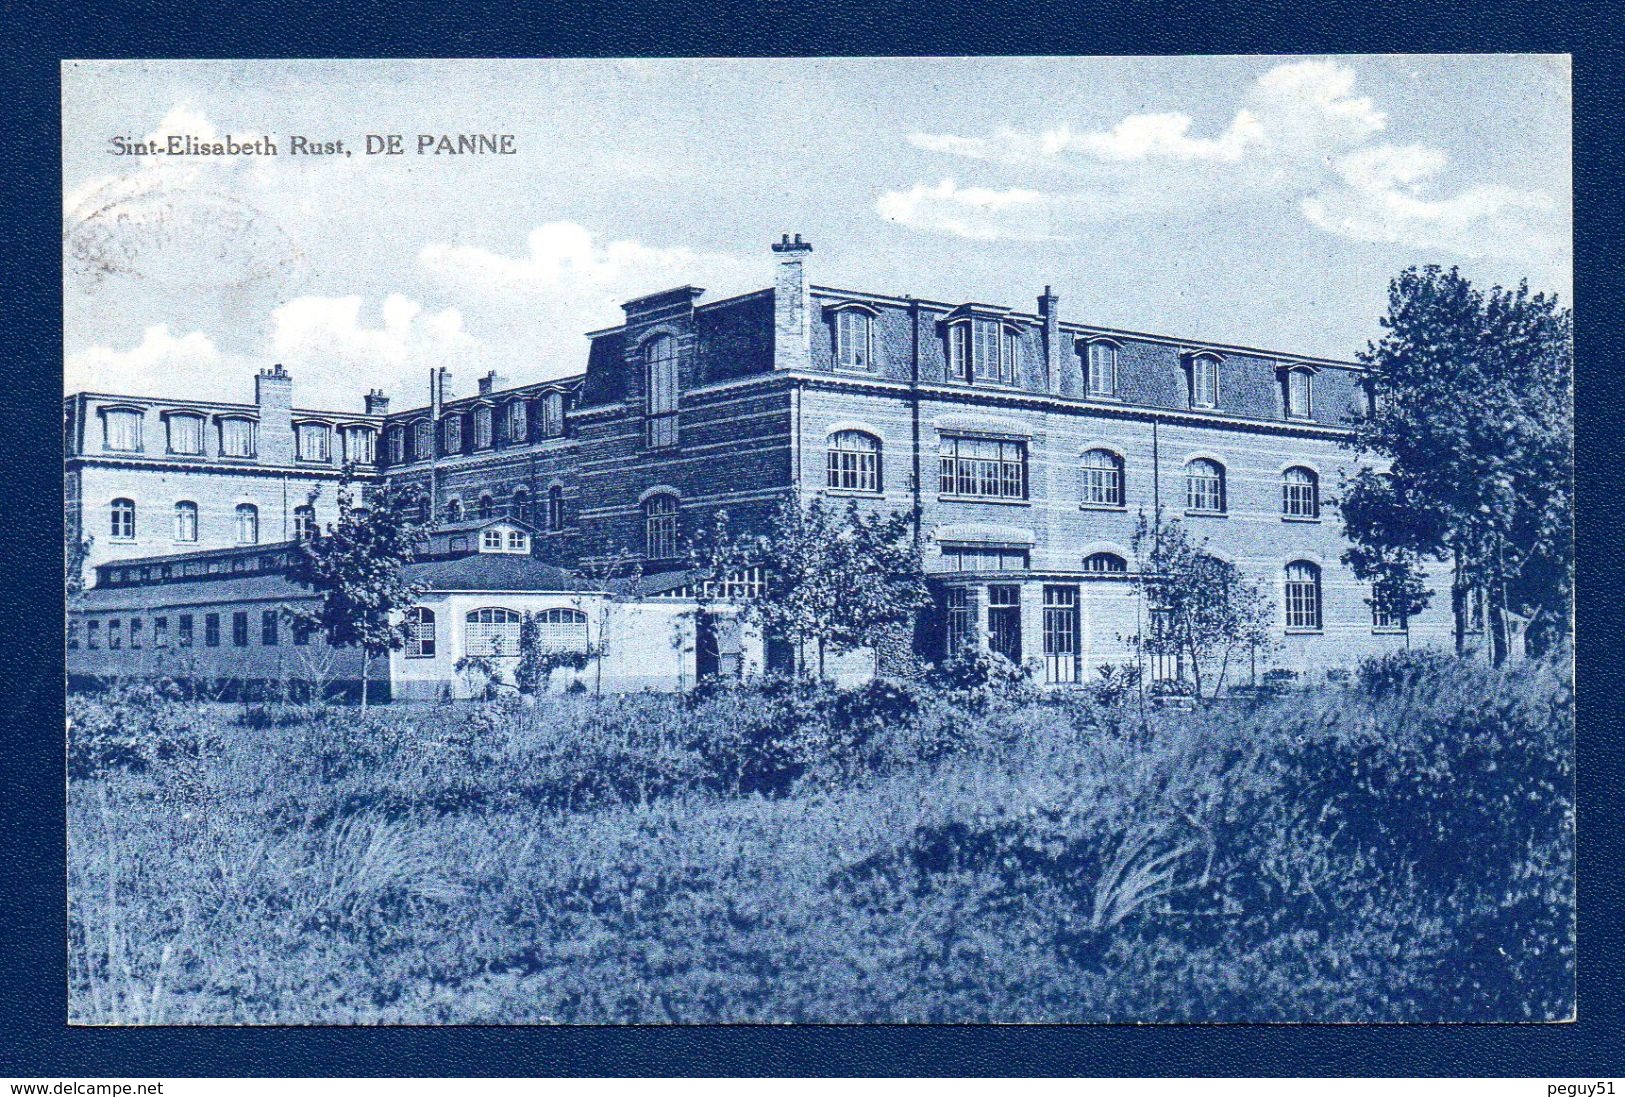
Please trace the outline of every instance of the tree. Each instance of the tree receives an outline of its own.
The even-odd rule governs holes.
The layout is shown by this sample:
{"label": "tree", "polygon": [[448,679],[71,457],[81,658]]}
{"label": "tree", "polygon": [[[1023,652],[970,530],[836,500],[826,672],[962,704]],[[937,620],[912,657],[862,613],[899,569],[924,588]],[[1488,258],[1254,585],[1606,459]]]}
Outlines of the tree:
{"label": "tree", "polygon": [[405,645],[405,623],[398,619],[422,591],[405,579],[404,566],[412,560],[421,529],[416,522],[417,494],[396,489],[376,491],[368,506],[357,505],[350,469],[346,467],[337,492],[338,520],[314,536],[299,540],[290,577],[318,593],[317,605],[291,607],[285,612],[296,622],[320,631],[333,647],[358,647],[362,652],[361,705],[364,712],[368,705],[368,679],[373,658]]}
{"label": "tree", "polygon": [[1340,505],[1351,546],[1344,558],[1357,575],[1397,591],[1401,604],[1426,604],[1419,577],[1425,560],[1450,561],[1458,651],[1464,643],[1469,590],[1483,591],[1489,615],[1492,657],[1499,666],[1510,652],[1509,610],[1539,622],[1530,635],[1550,641],[1568,633],[1572,600],[1572,314],[1552,296],[1530,293],[1527,284],[1481,293],[1455,269],[1409,268],[1390,284],[1384,337],[1359,355],[1370,371],[1371,407],[1355,419],[1350,448],[1378,462],[1345,482]]}
{"label": "tree", "polygon": [[746,596],[745,614],[770,636],[788,643],[794,652],[799,673],[805,645],[816,645],[819,678],[825,674],[826,652],[844,653],[866,646],[874,648],[878,673],[881,644],[929,604],[922,559],[907,513],[864,514],[853,500],[841,511],[816,496],[804,505],[795,498],[785,500],[774,514],[767,535],[743,539],[730,537],[725,514],[720,519],[705,570],[712,585],[720,589],[751,566],[762,567],[766,583]]}
{"label": "tree", "polygon": [[1150,519],[1141,511],[1130,543],[1137,561],[1133,583],[1151,613],[1151,625],[1146,632],[1132,639],[1141,655],[1178,657],[1191,670],[1194,699],[1203,704],[1222,693],[1231,664],[1244,652],[1253,655],[1271,648],[1271,626],[1275,616],[1273,602],[1258,583],[1245,577],[1235,565],[1206,552],[1206,542],[1194,542],[1178,520],[1164,521],[1160,508]]}
{"label": "tree", "polygon": [[592,648],[574,649],[545,646],[542,642],[540,620],[536,614],[527,612],[522,615],[519,638],[519,658],[514,670],[514,683],[521,695],[530,696],[548,691],[554,671],[567,668],[579,671],[587,666],[596,653]]}

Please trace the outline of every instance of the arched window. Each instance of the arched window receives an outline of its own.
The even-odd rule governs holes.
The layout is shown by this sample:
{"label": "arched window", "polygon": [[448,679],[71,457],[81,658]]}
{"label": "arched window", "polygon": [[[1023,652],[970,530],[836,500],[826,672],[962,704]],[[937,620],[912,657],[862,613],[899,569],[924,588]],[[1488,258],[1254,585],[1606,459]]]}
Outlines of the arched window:
{"label": "arched window", "polygon": [[1083,571],[1092,574],[1127,574],[1127,562],[1123,557],[1115,553],[1102,551],[1091,554],[1083,559]]}
{"label": "arched window", "polygon": [[1087,506],[1119,508],[1125,505],[1123,460],[1119,455],[1108,450],[1098,448],[1087,451],[1082,458],[1083,479],[1082,502]]}
{"label": "arched window", "polygon": [[646,373],[647,445],[656,448],[674,446],[678,439],[678,424],[677,413],[679,394],[677,343],[670,335],[660,335],[651,340],[645,349]]}
{"label": "arched window", "polygon": [[474,436],[473,443],[475,449],[486,449],[492,446],[493,439],[492,434],[493,418],[492,407],[483,405],[476,408],[473,415],[474,427]]}
{"label": "arched window", "polygon": [[545,650],[554,651],[586,652],[588,648],[588,619],[585,613],[576,609],[557,608],[544,610],[535,615],[534,619],[538,627],[538,646]]}
{"label": "arched window", "polygon": [[521,487],[515,489],[511,498],[509,512],[512,517],[527,524],[530,520],[530,495],[527,489]]}
{"label": "arched window", "polygon": [[409,658],[434,658],[436,654],[436,620],[434,611],[421,607],[413,607],[405,614],[405,625],[406,641],[404,655]]}
{"label": "arched window", "polygon": [[1219,361],[1216,356],[1209,354],[1201,354],[1194,357],[1190,362],[1191,406],[1195,408],[1216,408],[1219,403]]}
{"label": "arched window", "polygon": [[1319,518],[1318,476],[1308,468],[1298,466],[1287,469],[1283,474],[1282,491],[1282,515],[1289,518],[1310,519]]}
{"label": "arched window", "polygon": [[524,399],[512,399],[507,406],[507,434],[510,444],[519,444],[528,440],[528,419],[526,405]]}
{"label": "arched window", "polygon": [[450,498],[445,504],[445,511],[446,521],[454,523],[462,520],[463,516],[463,511],[461,501],[456,498]]}
{"label": "arched window", "polygon": [[492,496],[485,494],[480,496],[477,506],[477,517],[481,520],[488,520],[494,517],[494,502]]}
{"label": "arched window", "polygon": [[174,519],[174,539],[178,542],[196,542],[198,538],[198,508],[196,502],[180,501],[175,504]]}
{"label": "arched window", "polygon": [[565,402],[563,394],[558,392],[549,392],[543,398],[543,422],[544,434],[549,438],[562,436],[564,432],[564,406]]}
{"label": "arched window", "polygon": [[1224,513],[1226,508],[1225,476],[1223,466],[1209,459],[1197,458],[1187,464],[1187,513],[1214,514]]}
{"label": "arched window", "polygon": [[293,515],[294,535],[296,539],[308,539],[316,537],[318,532],[317,522],[314,507],[310,505],[301,505],[294,508]]}
{"label": "arched window", "polygon": [[849,307],[836,312],[836,354],[838,364],[843,368],[868,370],[873,366],[873,317],[865,308]]}
{"label": "arched window", "polygon": [[834,489],[854,491],[877,492],[881,491],[880,440],[865,432],[854,430],[842,430],[830,436],[827,454],[827,486]]}
{"label": "arched window", "polygon": [[112,500],[110,513],[111,523],[110,533],[113,540],[133,540],[136,535],[136,509],[134,501],[127,498],[117,498]]}
{"label": "arched window", "polygon": [[432,456],[433,446],[433,425],[427,418],[416,421],[413,426],[413,451],[415,460],[427,460]]}
{"label": "arched window", "polygon": [[678,549],[678,500],[673,494],[662,493],[650,497],[644,504],[646,531],[646,557],[651,560],[664,560],[676,558]]}
{"label": "arched window", "polygon": [[1304,368],[1294,368],[1287,371],[1285,377],[1285,409],[1288,417],[1306,419],[1312,417],[1312,372]]}
{"label": "arched window", "polygon": [[178,413],[167,416],[168,440],[168,449],[171,454],[196,455],[203,453],[203,432],[204,420],[202,416],[188,413]]}
{"label": "arched window", "polygon": [[467,613],[465,624],[465,655],[492,657],[519,655],[521,615],[514,611],[502,608],[482,608]]}
{"label": "arched window", "polygon": [[1321,571],[1315,564],[1305,561],[1296,561],[1286,566],[1284,593],[1285,597],[1286,627],[1290,630],[1318,630],[1322,627],[1321,604]]}
{"label": "arched window", "polygon": [[547,528],[553,532],[558,532],[564,529],[564,507],[563,488],[558,485],[553,485],[548,488],[547,507]]}
{"label": "arched window", "polygon": [[236,505],[235,512],[236,542],[241,545],[250,545],[259,543],[259,509],[253,504],[244,503]]}
{"label": "arched window", "polygon": [[1109,341],[1096,340],[1088,344],[1087,367],[1087,392],[1092,397],[1116,397],[1118,388],[1118,347]]}

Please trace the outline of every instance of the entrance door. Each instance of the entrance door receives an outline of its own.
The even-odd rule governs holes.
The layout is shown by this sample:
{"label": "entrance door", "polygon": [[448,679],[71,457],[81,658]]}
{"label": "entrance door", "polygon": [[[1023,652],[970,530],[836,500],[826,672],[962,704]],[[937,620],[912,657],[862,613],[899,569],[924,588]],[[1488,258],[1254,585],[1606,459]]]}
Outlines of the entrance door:
{"label": "entrance door", "polygon": [[1043,632],[1045,679],[1046,684],[1065,684],[1076,683],[1079,677],[1080,625],[1078,586],[1068,585],[1046,585],[1044,589]]}
{"label": "entrance door", "polygon": [[1022,660],[1022,645],[1020,615],[1020,586],[999,584],[988,587],[988,642],[990,650],[1002,655],[1019,665]]}

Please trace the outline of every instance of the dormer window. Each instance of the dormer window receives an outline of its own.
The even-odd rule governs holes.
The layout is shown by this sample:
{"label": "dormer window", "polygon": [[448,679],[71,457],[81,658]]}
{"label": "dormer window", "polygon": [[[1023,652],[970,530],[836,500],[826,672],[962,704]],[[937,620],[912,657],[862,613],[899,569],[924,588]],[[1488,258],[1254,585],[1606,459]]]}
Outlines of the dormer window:
{"label": "dormer window", "polygon": [[1294,367],[1285,371],[1284,382],[1284,403],[1286,415],[1290,418],[1307,419],[1312,418],[1312,371],[1303,367]]}
{"label": "dormer window", "polygon": [[456,454],[461,452],[463,448],[462,433],[462,421],[459,415],[449,415],[444,420],[443,432],[445,453]]}
{"label": "dormer window", "polygon": [[142,424],[143,414],[140,410],[132,408],[106,408],[101,411],[104,428],[104,449],[116,452],[140,452],[142,448]]}
{"label": "dormer window", "polygon": [[1015,383],[1019,357],[1019,332],[999,319],[973,316],[951,321],[948,327],[948,345],[949,377],[954,380],[1011,385]]}
{"label": "dormer window", "polygon": [[1194,356],[1190,361],[1190,403],[1193,408],[1206,409],[1218,408],[1219,402],[1219,360],[1217,356],[1205,353]]}
{"label": "dormer window", "polygon": [[225,457],[250,458],[255,457],[255,420],[243,417],[225,417],[220,420],[220,454]]}
{"label": "dormer window", "polygon": [[509,402],[507,406],[507,429],[508,439],[511,444],[519,444],[528,440],[528,422],[525,401],[521,399],[516,399]]}
{"label": "dormer window", "polygon": [[1118,394],[1118,345],[1108,340],[1098,339],[1088,343],[1086,366],[1088,396],[1096,398],[1115,398]]}
{"label": "dormer window", "polygon": [[836,362],[841,369],[868,370],[873,367],[874,353],[874,314],[864,306],[850,305],[839,309],[835,314]]}
{"label": "dormer window", "polygon": [[503,548],[503,532],[498,529],[485,529],[482,534],[481,551],[486,552],[501,552]]}
{"label": "dormer window", "polygon": [[202,416],[197,414],[176,412],[166,415],[168,450],[171,454],[184,455],[199,455],[203,453],[203,436],[204,420]]}
{"label": "dormer window", "polygon": [[549,392],[543,398],[543,432],[549,438],[562,436],[564,432],[564,394],[557,392]]}
{"label": "dormer window", "polygon": [[482,405],[476,408],[473,415],[474,449],[486,449],[492,447],[493,435],[493,416],[491,407]]}
{"label": "dormer window", "polygon": [[419,460],[427,460],[432,456],[433,436],[433,427],[428,419],[420,419],[415,422],[413,428],[413,443],[414,459]]}
{"label": "dormer window", "polygon": [[388,432],[388,462],[392,465],[398,465],[405,462],[405,436],[404,429],[399,426],[392,426]]}
{"label": "dormer window", "polygon": [[673,336],[659,334],[645,347],[646,383],[647,445],[651,448],[663,448],[676,445],[678,440],[678,412],[679,390],[677,342]]}
{"label": "dormer window", "polygon": [[327,425],[318,423],[305,423],[299,425],[297,432],[298,456],[301,461],[328,463],[331,459],[331,431]]}
{"label": "dormer window", "polygon": [[342,432],[345,461],[359,465],[371,465],[375,459],[375,431],[365,427],[349,427]]}

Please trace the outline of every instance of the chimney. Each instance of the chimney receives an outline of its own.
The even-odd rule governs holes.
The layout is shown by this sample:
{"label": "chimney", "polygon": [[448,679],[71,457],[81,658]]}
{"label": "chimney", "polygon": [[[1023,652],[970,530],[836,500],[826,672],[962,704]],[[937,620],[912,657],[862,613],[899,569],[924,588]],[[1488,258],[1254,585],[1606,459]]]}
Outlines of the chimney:
{"label": "chimney", "polygon": [[389,399],[381,389],[375,389],[368,392],[365,397],[365,414],[383,416],[388,414]]}
{"label": "chimney", "polygon": [[786,234],[771,249],[779,257],[774,287],[774,318],[775,324],[774,369],[806,369],[811,367],[810,343],[811,311],[811,295],[804,262],[813,249],[798,233],[793,240]]}
{"label": "chimney", "polygon": [[1038,299],[1038,311],[1042,321],[1042,331],[1045,356],[1047,391],[1051,394],[1061,394],[1064,358],[1058,308],[1060,298],[1052,292],[1051,286],[1046,285],[1043,293]]}
{"label": "chimney", "polygon": [[478,380],[478,391],[480,396],[489,396],[499,383],[503,383],[506,379],[499,376],[495,370],[492,370]]}
{"label": "chimney", "polygon": [[257,435],[257,452],[260,461],[267,464],[293,464],[295,459],[294,435],[292,421],[292,379],[281,364],[276,364],[272,369],[258,371],[255,384],[255,401],[259,416]]}

